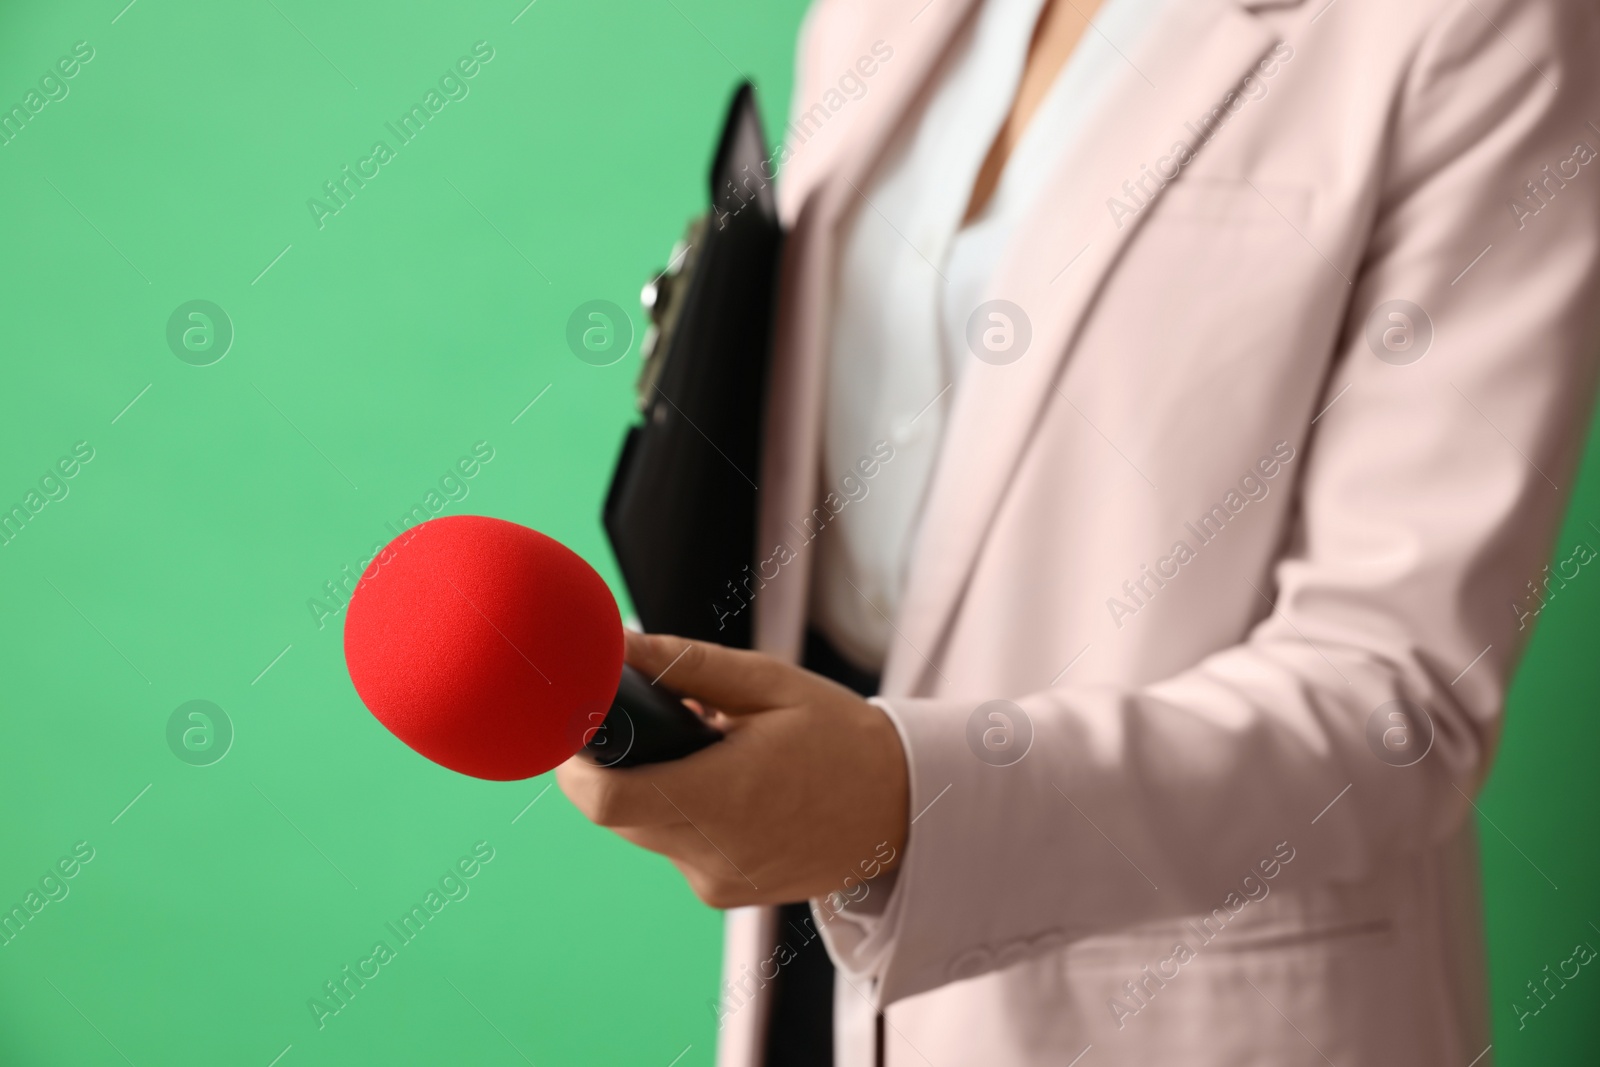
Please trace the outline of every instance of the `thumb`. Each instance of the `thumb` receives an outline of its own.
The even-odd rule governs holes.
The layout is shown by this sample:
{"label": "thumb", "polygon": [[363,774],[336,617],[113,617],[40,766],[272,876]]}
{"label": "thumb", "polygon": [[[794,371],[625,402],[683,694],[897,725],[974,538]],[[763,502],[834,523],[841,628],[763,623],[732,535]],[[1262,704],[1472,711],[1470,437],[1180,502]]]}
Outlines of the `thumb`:
{"label": "thumb", "polygon": [[682,696],[692,698],[731,714],[742,714],[800,703],[805,672],[760,653],[730,649],[719,645],[667,635],[649,635],[626,630],[626,662],[656,684]]}

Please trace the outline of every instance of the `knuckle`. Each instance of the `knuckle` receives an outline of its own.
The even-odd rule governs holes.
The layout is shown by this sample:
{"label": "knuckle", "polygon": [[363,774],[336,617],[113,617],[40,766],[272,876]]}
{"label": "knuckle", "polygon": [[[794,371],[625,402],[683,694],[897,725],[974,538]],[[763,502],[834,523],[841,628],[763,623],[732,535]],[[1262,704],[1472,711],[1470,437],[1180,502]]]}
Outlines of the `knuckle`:
{"label": "knuckle", "polygon": [[725,888],[714,895],[708,906],[725,911],[738,907],[745,903],[742,895],[731,888]]}
{"label": "knuckle", "polygon": [[594,783],[592,777],[584,772],[583,768],[575,768],[569,765],[564,765],[557,769],[557,780],[562,791],[568,799],[579,811],[592,820],[594,816]]}
{"label": "knuckle", "polygon": [[624,799],[617,783],[600,778],[588,792],[586,813],[592,822],[600,826],[610,828],[623,825]]}
{"label": "knuckle", "polygon": [[[691,671],[697,671],[705,665],[708,655],[706,646],[700,642],[694,641],[686,641],[681,653],[680,665]],[[672,653],[679,656],[680,653]]]}
{"label": "knuckle", "polygon": [[733,886],[725,879],[717,875],[702,874],[691,880],[691,886],[697,897],[707,906],[721,910],[725,910],[738,905],[737,893]]}

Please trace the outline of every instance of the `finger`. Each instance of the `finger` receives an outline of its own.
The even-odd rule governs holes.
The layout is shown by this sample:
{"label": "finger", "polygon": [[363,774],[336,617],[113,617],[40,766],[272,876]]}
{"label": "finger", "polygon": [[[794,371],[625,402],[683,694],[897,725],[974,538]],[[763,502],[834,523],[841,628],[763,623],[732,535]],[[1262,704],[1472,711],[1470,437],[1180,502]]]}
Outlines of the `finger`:
{"label": "finger", "polygon": [[613,831],[638,846],[666,857],[684,877],[698,897],[709,906],[723,909],[762,902],[760,890],[728,856],[686,827],[639,830],[626,828]]}
{"label": "finger", "polygon": [[636,846],[667,857],[677,862],[690,863],[704,863],[708,854],[713,858],[717,855],[706,843],[702,835],[686,824],[679,825],[642,827],[616,827],[612,832]]}
{"label": "finger", "polygon": [[650,635],[626,632],[626,659],[631,666],[667,689],[730,713],[741,714],[799,703],[808,676],[799,669],[765,655],[667,635]]}
{"label": "finger", "polygon": [[581,756],[574,756],[557,768],[557,780],[565,795],[585,816],[597,825],[610,828],[662,826],[682,822],[683,818],[654,783],[651,767],[609,768],[595,766]]}

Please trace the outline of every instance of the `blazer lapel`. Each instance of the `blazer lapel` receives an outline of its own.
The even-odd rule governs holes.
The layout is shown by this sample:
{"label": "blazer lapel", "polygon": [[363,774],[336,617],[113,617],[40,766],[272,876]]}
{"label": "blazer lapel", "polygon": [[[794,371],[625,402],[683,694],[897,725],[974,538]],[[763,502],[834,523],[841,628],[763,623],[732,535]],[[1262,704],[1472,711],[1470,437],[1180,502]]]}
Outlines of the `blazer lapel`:
{"label": "blazer lapel", "polygon": [[911,0],[890,5],[886,19],[877,26],[879,36],[898,49],[897,40],[905,42],[905,63],[880,87],[883,91],[875,101],[870,94],[861,102],[866,105],[861,121],[852,128],[836,169],[829,175],[824,190],[829,209],[825,213],[827,223],[835,226],[860,197],[859,189],[887,149],[895,131],[926,86],[939,61],[978,0]]}
{"label": "blazer lapel", "polygon": [[[1130,196],[1123,183],[1138,180],[1182,143],[1197,156],[1206,149],[1189,127],[1224,98],[1276,41],[1276,35],[1234,0],[1176,0],[1152,28],[1082,140],[1067,154],[1023,221],[989,291],[990,298],[1010,301],[1022,309],[1031,324],[1032,340],[1022,356],[1006,366],[972,360],[958,390],[920,525],[895,640],[884,674],[884,692],[895,695],[933,691],[930,670],[1007,487],[1053,389],[1077,331],[1108,273],[1160,194]],[[1138,210],[1131,214],[1111,210],[1112,198]]]}

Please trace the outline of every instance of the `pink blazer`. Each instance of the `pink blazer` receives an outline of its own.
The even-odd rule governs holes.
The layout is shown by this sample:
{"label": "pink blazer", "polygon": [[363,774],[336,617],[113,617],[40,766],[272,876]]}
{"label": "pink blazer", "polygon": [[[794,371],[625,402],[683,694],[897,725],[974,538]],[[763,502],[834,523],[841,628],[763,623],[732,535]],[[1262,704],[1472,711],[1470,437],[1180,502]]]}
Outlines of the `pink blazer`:
{"label": "pink blazer", "polygon": [[[1182,0],[1138,49],[1079,153],[1061,163],[991,286],[1029,319],[1031,344],[1004,366],[974,360],[958,392],[923,519],[881,699],[906,741],[914,819],[900,869],[822,929],[841,976],[836,997],[840,1067],[871,1063],[874,1009],[886,1005],[888,1065],[1487,1065],[1490,1061],[1472,799],[1490,768],[1508,680],[1525,637],[1575,468],[1595,386],[1600,245],[1600,9],[1572,0]],[[817,0],[804,27],[780,198],[790,227],[761,492],[761,546],[789,545],[795,556],[756,598],[759,647],[793,659],[802,644],[810,559],[803,522],[843,473],[819,470],[823,360],[839,222],[973,0]],[[770,909],[729,913],[719,1064],[757,1064],[770,980],[784,959]]]}

